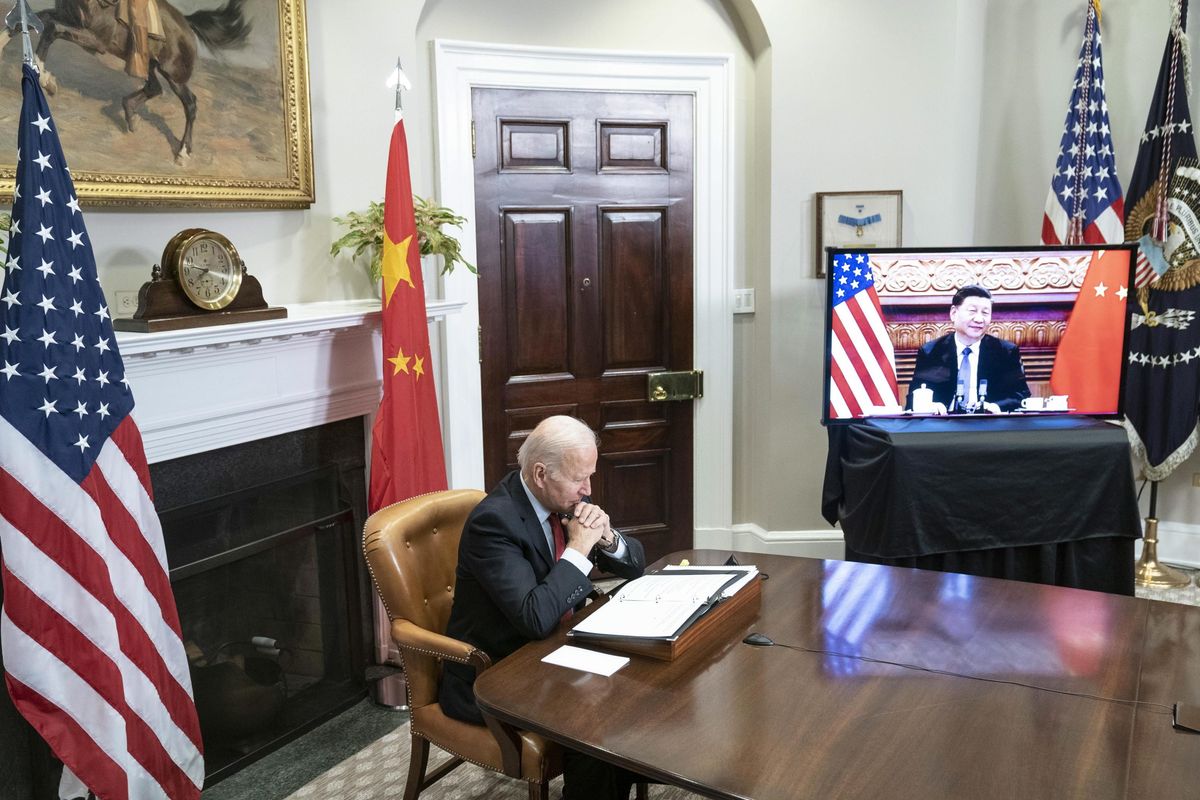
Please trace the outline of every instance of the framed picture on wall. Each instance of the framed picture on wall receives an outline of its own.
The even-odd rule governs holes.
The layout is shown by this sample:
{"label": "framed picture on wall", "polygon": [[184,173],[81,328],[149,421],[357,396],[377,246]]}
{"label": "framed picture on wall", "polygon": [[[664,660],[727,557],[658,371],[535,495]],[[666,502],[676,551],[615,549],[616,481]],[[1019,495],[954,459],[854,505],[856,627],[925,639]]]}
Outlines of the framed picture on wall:
{"label": "framed picture on wall", "polygon": [[[305,208],[314,201],[305,0],[157,0],[158,14],[148,23],[149,53],[138,51],[117,14],[131,3],[29,1],[46,23],[46,32],[33,40],[44,63],[41,77],[80,201],[94,205]],[[0,203],[11,203],[15,179],[17,111],[21,108],[20,43],[0,48],[0,110],[0,164]]]}
{"label": "framed picture on wall", "polygon": [[848,192],[816,192],[817,233],[816,238],[816,277],[825,277],[825,247],[865,248],[896,247],[902,245],[902,190],[897,190]]}

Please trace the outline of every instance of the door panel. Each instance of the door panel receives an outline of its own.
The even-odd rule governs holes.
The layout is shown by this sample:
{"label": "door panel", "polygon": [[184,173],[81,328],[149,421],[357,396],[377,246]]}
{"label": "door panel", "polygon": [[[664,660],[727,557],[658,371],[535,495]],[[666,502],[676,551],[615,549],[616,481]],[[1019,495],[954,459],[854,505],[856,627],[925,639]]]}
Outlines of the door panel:
{"label": "door panel", "polygon": [[573,414],[601,434],[600,457],[592,493],[618,527],[640,538],[650,559],[692,543],[692,403],[648,403],[645,376],[654,371],[692,369],[692,179],[692,98],[686,95],[475,89],[473,99],[477,147],[476,176],[485,472],[490,486],[516,465],[516,450],[538,421],[552,414]]}

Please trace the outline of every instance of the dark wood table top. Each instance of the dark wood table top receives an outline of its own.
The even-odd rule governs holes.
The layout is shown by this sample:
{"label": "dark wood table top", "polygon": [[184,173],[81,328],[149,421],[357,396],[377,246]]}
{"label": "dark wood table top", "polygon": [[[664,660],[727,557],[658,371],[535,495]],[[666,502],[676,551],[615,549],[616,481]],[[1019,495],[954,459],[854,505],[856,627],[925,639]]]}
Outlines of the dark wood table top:
{"label": "dark wood table top", "polygon": [[[1085,798],[1089,800],[1200,797],[1200,736],[1172,729],[1170,705],[1177,702],[1200,704],[1200,608],[1073,589],[857,563],[737,553],[740,564],[755,564],[768,575],[757,618],[738,632],[667,663],[637,656],[610,678],[541,663],[540,658],[565,643],[565,627],[547,640],[531,643],[482,674],[475,686],[480,706],[498,720],[713,798],[887,798],[891,800]],[[742,644],[742,637],[756,630],[775,642],[1044,687],[1040,689],[937,674],[840,656]],[[721,564],[729,551],[690,551],[672,555],[669,563]],[[1141,705],[1072,696],[1058,691],[1145,702]]]}

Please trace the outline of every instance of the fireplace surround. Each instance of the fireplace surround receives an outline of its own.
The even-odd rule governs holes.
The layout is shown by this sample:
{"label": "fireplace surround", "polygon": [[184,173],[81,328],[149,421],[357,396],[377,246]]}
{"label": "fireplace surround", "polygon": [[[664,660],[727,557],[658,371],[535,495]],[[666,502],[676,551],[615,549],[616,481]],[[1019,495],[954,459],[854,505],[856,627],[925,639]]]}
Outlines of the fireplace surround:
{"label": "fireplace surround", "polygon": [[[365,694],[364,667],[373,660],[368,586],[358,544],[365,515],[365,463],[371,422],[379,401],[381,374],[378,300],[290,305],[287,319],[182,331],[117,334],[136,404],[134,414],[144,440],[193,673],[206,741],[218,731],[205,766],[210,785]],[[0,692],[0,797],[10,800],[50,798],[57,781],[45,747]],[[433,364],[439,360],[437,323],[462,303],[429,302]],[[209,697],[242,697],[237,716],[226,701],[209,702]]]}

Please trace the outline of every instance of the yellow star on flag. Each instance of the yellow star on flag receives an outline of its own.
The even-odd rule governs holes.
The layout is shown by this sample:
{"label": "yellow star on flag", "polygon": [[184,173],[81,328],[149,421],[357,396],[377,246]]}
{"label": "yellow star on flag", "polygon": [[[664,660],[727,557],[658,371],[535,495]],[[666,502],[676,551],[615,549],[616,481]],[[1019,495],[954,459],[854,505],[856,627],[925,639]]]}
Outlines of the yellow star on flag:
{"label": "yellow star on flag", "polygon": [[398,348],[397,356],[386,359],[393,364],[395,368],[393,375],[398,375],[401,371],[409,373],[408,363],[412,358],[412,356],[404,356],[402,348]]}
{"label": "yellow star on flag", "polygon": [[408,260],[408,252],[413,238],[411,234],[403,239],[400,243],[394,243],[385,230],[382,261],[382,274],[384,293],[384,306],[389,303],[400,280],[406,282],[410,287],[415,288],[411,276]]}
{"label": "yellow star on flag", "polygon": [[414,356],[414,360],[413,373],[418,377],[415,379],[419,380],[419,377],[424,374],[423,363],[423,359],[418,356]]}

